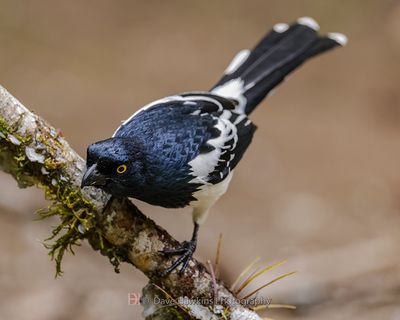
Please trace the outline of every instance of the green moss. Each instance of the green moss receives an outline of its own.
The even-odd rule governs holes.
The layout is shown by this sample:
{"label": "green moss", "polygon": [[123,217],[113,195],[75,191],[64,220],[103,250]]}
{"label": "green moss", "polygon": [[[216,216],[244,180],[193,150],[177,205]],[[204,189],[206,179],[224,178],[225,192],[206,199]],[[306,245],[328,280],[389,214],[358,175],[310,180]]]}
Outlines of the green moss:
{"label": "green moss", "polygon": [[4,134],[2,135],[7,135],[8,131],[9,133],[9,128],[8,123],[3,119],[5,118],[0,117],[0,132]]}
{"label": "green moss", "polygon": [[45,191],[46,198],[53,202],[50,206],[44,209],[38,211],[39,218],[44,219],[53,216],[58,216],[61,223],[53,228],[51,236],[46,239],[44,245],[49,250],[49,254],[56,263],[56,275],[62,274],[61,265],[62,259],[66,251],[73,253],[74,246],[79,245],[81,240],[87,237],[88,233],[94,232],[95,223],[94,208],[92,204],[82,198],[79,192],[70,188],[63,181],[57,181],[53,187],[41,186]]}
{"label": "green moss", "polygon": [[56,276],[62,275],[61,262],[66,251],[74,253],[74,247],[79,245],[83,239],[89,238],[91,244],[109,258],[109,259],[117,272],[119,263],[125,259],[120,252],[106,241],[96,227],[95,208],[93,204],[82,197],[79,188],[72,188],[63,174],[64,164],[55,160],[56,149],[63,145],[47,132],[35,139],[46,146],[46,154],[42,154],[45,158],[43,163],[31,162],[26,155],[26,148],[31,144],[31,138],[21,136],[0,117],[0,168],[14,176],[21,188],[35,185],[43,189],[45,193],[45,198],[52,202],[49,206],[37,212],[39,220],[58,215],[60,221],[59,225],[53,227],[51,234],[44,242],[45,247],[49,250],[49,255],[56,264]]}

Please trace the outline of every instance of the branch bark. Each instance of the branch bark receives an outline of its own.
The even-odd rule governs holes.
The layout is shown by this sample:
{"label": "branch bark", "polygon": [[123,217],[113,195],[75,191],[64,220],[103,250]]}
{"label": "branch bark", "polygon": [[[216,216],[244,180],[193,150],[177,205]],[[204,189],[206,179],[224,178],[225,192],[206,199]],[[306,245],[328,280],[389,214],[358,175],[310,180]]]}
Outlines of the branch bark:
{"label": "branch bark", "polygon": [[[85,162],[69,145],[59,132],[44,120],[31,112],[0,85],[0,169],[12,175],[17,180],[19,187],[38,186],[44,190],[47,199],[51,200],[53,204],[46,211],[42,211],[42,216],[59,215],[61,223],[53,232],[54,243],[50,247],[50,253],[60,265],[64,251],[83,239],[88,239],[93,248],[108,256],[116,268],[120,261],[125,261],[135,266],[149,278],[149,285],[144,288],[142,305],[145,309],[144,314],[147,319],[219,319],[223,317],[234,320],[260,319],[255,313],[238,303],[234,296],[221,281],[217,281],[215,288],[222,308],[213,308],[206,304],[190,303],[185,305],[185,299],[213,301],[213,279],[203,264],[195,260],[191,261],[184,274],[180,276],[175,272],[164,278],[158,276],[159,272],[171,264],[173,260],[159,254],[160,249],[178,247],[178,242],[169,235],[166,231],[144,215],[130,200],[115,200],[106,206],[109,196],[97,189],[80,190],[80,182]],[[178,306],[167,308],[159,308],[153,297],[171,297],[178,302]]]}

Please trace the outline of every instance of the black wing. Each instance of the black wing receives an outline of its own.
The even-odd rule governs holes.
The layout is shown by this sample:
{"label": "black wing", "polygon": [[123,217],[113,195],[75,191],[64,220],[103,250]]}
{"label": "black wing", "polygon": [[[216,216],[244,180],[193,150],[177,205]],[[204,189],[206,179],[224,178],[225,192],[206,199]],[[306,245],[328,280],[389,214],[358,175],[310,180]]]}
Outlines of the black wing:
{"label": "black wing", "polygon": [[164,98],[142,108],[119,127],[113,136],[127,138],[135,136],[144,139],[149,153],[153,155],[152,159],[157,167],[177,175],[177,172],[186,171],[194,182],[215,184],[223,180],[238,163],[250,143],[256,127],[251,122],[246,115],[235,112],[236,102],[213,94],[200,92],[193,92]]}

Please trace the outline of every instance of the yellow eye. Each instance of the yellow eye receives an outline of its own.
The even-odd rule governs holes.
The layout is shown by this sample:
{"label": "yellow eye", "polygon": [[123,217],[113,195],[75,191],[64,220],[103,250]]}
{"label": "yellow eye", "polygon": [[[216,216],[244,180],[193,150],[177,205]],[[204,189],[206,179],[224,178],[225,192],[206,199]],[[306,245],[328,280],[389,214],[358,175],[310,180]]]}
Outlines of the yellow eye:
{"label": "yellow eye", "polygon": [[122,174],[126,172],[127,168],[128,167],[124,164],[123,164],[119,166],[118,166],[116,170],[118,174]]}

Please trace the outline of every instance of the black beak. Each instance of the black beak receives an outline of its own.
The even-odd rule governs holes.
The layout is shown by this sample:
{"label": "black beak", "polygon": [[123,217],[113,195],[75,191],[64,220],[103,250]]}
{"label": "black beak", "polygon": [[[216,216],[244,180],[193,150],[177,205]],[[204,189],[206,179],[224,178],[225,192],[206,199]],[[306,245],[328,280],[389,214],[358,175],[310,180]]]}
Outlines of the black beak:
{"label": "black beak", "polygon": [[86,186],[92,186],[97,187],[106,185],[106,178],[98,172],[97,168],[97,164],[95,164],[88,168],[87,169],[83,176],[81,184],[81,188],[82,188]]}

